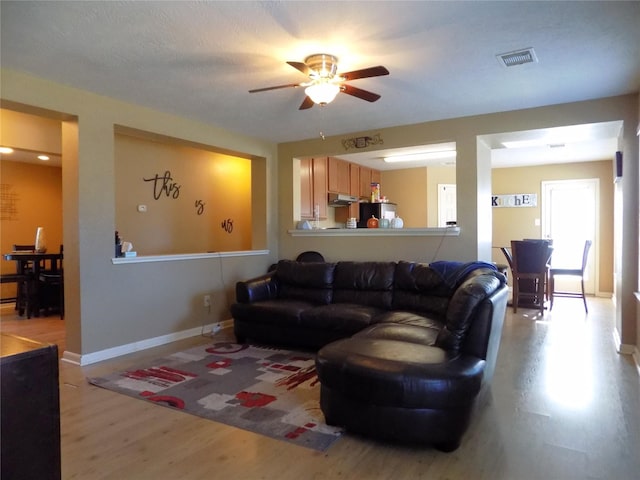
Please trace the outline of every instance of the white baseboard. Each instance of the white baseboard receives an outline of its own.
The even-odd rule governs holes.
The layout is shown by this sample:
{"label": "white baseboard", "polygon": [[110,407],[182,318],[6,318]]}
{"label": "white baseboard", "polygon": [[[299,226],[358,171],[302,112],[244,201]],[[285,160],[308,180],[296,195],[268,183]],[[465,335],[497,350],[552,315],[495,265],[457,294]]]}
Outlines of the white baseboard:
{"label": "white baseboard", "polygon": [[637,347],[636,347],[633,352],[632,356],[634,360],[638,375],[640,376],[640,349]]}
{"label": "white baseboard", "polygon": [[88,354],[82,355],[64,350],[61,361],[81,366],[84,366],[132,353],[163,345],[180,340],[201,335],[211,335],[223,329],[229,328],[233,326],[233,320],[231,319],[174,333],[119,346]]}

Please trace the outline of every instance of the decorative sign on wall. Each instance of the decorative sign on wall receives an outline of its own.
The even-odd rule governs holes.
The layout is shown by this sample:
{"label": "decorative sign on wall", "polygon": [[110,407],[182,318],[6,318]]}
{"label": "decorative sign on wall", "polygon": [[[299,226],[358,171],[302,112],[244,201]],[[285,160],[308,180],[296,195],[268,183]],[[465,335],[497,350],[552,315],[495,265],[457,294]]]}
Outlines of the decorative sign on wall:
{"label": "decorative sign on wall", "polygon": [[367,136],[350,138],[342,140],[343,147],[347,150],[351,148],[364,148],[370,145],[383,144],[384,142],[379,133],[371,137]]}
{"label": "decorative sign on wall", "polygon": [[492,207],[537,207],[537,194],[510,194],[508,195],[493,195],[491,202]]}
{"label": "decorative sign on wall", "polygon": [[142,178],[146,182],[153,182],[153,195],[155,200],[159,199],[163,193],[168,197],[176,199],[180,196],[180,185],[173,181],[170,170],[168,170],[161,176],[158,174],[151,178]]}
{"label": "decorative sign on wall", "polygon": [[221,222],[221,228],[229,234],[233,233],[233,221],[230,217]]}
{"label": "decorative sign on wall", "polygon": [[0,184],[0,219],[4,221],[18,220],[18,193],[14,191],[13,185],[9,184]]}

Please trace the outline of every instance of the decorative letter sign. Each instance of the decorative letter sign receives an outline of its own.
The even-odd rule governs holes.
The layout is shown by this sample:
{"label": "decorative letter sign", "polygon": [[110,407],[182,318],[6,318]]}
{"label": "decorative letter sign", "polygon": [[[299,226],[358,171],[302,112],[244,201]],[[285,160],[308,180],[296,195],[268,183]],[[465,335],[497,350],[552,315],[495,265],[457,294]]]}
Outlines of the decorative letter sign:
{"label": "decorative letter sign", "polygon": [[537,194],[512,194],[510,195],[493,195],[491,203],[492,207],[537,207]]}

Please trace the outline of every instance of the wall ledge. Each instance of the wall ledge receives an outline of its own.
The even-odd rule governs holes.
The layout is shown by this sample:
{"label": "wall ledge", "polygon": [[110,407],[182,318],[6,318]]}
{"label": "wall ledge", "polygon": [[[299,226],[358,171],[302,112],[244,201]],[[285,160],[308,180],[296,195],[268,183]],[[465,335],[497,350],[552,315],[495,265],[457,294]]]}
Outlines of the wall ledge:
{"label": "wall ledge", "polygon": [[460,227],[447,227],[445,228],[404,228],[400,229],[362,228],[351,229],[341,228],[314,229],[308,230],[295,229],[286,231],[290,236],[295,237],[360,237],[383,236],[391,237],[412,236],[432,236],[436,237],[451,236],[460,236]]}
{"label": "wall ledge", "polygon": [[250,256],[267,255],[271,252],[268,250],[249,250],[247,251],[210,252],[201,253],[181,254],[157,255],[145,255],[133,257],[122,257],[112,258],[111,260],[114,265],[141,263],[163,262],[212,258],[239,257]]}

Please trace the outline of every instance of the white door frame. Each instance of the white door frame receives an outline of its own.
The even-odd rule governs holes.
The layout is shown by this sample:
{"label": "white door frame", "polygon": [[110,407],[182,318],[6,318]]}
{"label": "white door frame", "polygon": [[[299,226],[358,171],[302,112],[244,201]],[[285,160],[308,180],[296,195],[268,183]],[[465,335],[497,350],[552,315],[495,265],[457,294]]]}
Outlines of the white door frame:
{"label": "white door frame", "polygon": [[[587,186],[593,190],[593,198],[594,220],[592,236],[593,243],[589,254],[590,258],[589,265],[591,274],[588,282],[585,282],[585,292],[594,294],[600,297],[599,276],[599,248],[600,214],[599,210],[600,200],[599,178],[591,178],[587,179],[577,179],[567,180],[545,181],[541,181],[542,201],[542,238],[551,238],[551,199],[550,194],[553,188],[562,186],[579,185]],[[592,287],[588,286],[592,277],[593,279]],[[580,216],[580,211],[575,213]]]}

